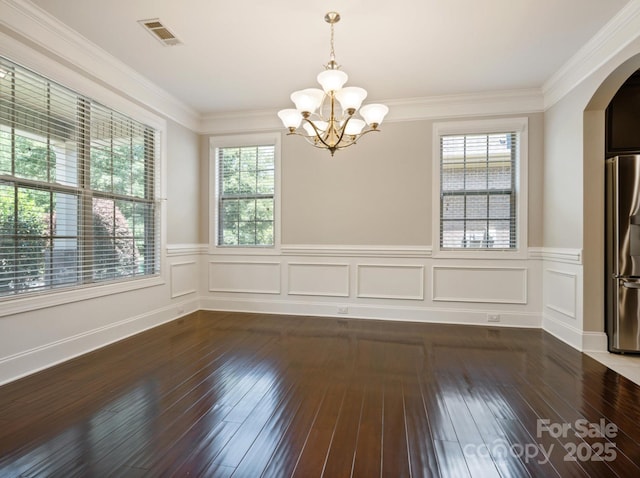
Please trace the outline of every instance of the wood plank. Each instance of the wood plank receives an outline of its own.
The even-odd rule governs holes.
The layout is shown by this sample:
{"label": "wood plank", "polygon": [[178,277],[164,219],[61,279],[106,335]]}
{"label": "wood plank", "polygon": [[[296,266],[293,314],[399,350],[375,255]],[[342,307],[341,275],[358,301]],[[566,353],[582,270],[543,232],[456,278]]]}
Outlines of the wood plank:
{"label": "wood plank", "polygon": [[330,448],[338,418],[343,403],[347,388],[345,382],[339,382],[330,385],[325,398],[310,430],[292,476],[298,477],[321,476],[326,460],[327,455]]}
{"label": "wood plank", "polygon": [[425,409],[422,393],[417,377],[410,377],[403,380],[402,387],[403,402],[410,469],[412,477],[435,477],[440,476],[435,449],[428,416]]}
{"label": "wood plank", "polygon": [[277,476],[291,476],[294,471],[300,455],[303,449],[311,427],[315,420],[326,395],[326,387],[324,390],[318,387],[309,387],[302,399],[299,407],[285,435],[281,438],[273,452],[261,475],[266,477]]}
{"label": "wood plank", "polygon": [[389,377],[385,382],[383,400],[383,431],[382,441],[383,445],[382,456],[382,476],[395,476],[399,477],[410,476],[411,472],[408,456],[406,425],[406,419],[403,405],[402,386],[401,381],[395,378]]}
{"label": "wood plank", "polygon": [[[469,393],[459,382],[458,377],[453,377],[449,374],[441,374],[437,377],[442,385],[441,398],[445,403],[452,421],[460,447],[467,462],[467,466],[472,477],[499,478],[500,475],[493,460],[492,454],[483,452],[486,448],[490,449],[491,440],[486,443],[478,427],[475,416],[471,412],[466,402]],[[482,422],[481,417],[477,419]]]}
{"label": "wood plank", "polygon": [[453,442],[440,440],[435,440],[435,450],[438,458],[439,466],[442,476],[448,477],[465,478],[471,477],[467,466],[467,462],[459,443],[457,441]]}
{"label": "wood plank", "polygon": [[381,476],[382,452],[383,401],[383,386],[373,380],[367,383],[363,396],[363,404],[360,419],[359,432],[356,447],[353,466],[353,476],[358,477],[366,477]]}
{"label": "wood plank", "polygon": [[362,414],[363,402],[364,397],[362,383],[355,382],[347,389],[341,409],[339,414],[331,443],[323,469],[323,475],[329,477],[350,477],[352,473]]}

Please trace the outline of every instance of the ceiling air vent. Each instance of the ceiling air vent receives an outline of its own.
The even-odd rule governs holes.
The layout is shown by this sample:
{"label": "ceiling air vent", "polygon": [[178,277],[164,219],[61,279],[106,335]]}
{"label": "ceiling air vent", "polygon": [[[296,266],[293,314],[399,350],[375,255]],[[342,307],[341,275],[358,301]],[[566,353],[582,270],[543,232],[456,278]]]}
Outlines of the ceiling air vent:
{"label": "ceiling air vent", "polygon": [[176,45],[181,44],[181,41],[172,33],[157,19],[150,19],[146,20],[140,20],[139,22],[150,34],[164,45],[167,46],[172,46]]}

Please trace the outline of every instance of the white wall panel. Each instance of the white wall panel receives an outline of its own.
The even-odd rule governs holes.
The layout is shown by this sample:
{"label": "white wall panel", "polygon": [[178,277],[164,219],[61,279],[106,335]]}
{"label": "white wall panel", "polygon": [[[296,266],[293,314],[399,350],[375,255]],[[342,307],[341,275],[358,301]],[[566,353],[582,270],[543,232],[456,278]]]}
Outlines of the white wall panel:
{"label": "white wall panel", "polygon": [[527,269],[516,267],[482,267],[460,266],[434,266],[433,271],[433,301],[521,304],[527,304]]}
{"label": "white wall panel", "polygon": [[420,265],[398,265],[388,264],[378,265],[360,264],[357,269],[357,296],[360,298],[376,298],[422,300],[424,299],[424,267]]}
{"label": "white wall panel", "polygon": [[198,273],[197,261],[188,261],[184,262],[171,263],[170,270],[171,298],[174,298],[198,292],[199,271]]}
{"label": "white wall panel", "polygon": [[209,291],[214,292],[235,292],[269,294],[279,294],[281,289],[280,284],[280,262],[246,261],[209,261]]}
{"label": "white wall panel", "polygon": [[576,311],[577,273],[547,268],[544,275],[544,305],[545,307],[572,319],[577,319]]}
{"label": "white wall panel", "polygon": [[307,295],[322,296],[345,297],[349,297],[349,264],[305,263],[288,263],[288,294],[293,295]]}

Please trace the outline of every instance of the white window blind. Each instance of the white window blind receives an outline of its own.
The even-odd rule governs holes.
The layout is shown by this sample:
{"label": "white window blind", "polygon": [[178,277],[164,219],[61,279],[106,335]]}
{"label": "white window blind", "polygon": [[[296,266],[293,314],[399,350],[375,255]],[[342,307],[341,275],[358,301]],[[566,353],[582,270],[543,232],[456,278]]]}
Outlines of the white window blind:
{"label": "white window blind", "polygon": [[516,200],[516,178],[519,134],[514,132],[488,134],[446,135],[440,137],[440,249],[447,250],[472,248],[479,249],[513,249],[517,247],[516,236],[517,213]]}
{"label": "white window blind", "polygon": [[218,246],[274,246],[274,232],[275,144],[259,145],[217,148],[218,188]]}
{"label": "white window blind", "polygon": [[153,129],[78,94],[39,75],[0,57],[0,298],[23,292],[82,286],[116,280],[159,274],[158,223],[156,215],[155,180],[156,133]]}

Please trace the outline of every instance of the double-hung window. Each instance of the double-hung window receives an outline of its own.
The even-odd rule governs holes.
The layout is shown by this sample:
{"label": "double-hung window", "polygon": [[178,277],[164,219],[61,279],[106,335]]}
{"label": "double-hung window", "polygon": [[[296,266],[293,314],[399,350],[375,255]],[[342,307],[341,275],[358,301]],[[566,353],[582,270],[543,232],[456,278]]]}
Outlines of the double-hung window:
{"label": "double-hung window", "polygon": [[215,212],[215,228],[212,232],[217,247],[272,247],[276,245],[277,203],[277,158],[279,154],[279,138],[275,135],[248,135],[239,137],[212,138],[212,181],[215,186],[215,197],[213,201]]}
{"label": "double-hung window", "polygon": [[516,252],[524,246],[523,239],[526,235],[526,187],[523,183],[523,166],[526,162],[526,119],[515,120],[444,123],[436,125],[434,139],[437,145],[435,176],[438,204],[437,214],[438,222],[436,242],[438,252],[454,251],[487,252]]}
{"label": "double-hung window", "polygon": [[158,227],[155,184],[156,130],[0,57],[0,297],[11,297],[21,293],[84,286],[118,280],[152,276],[159,273]]}

